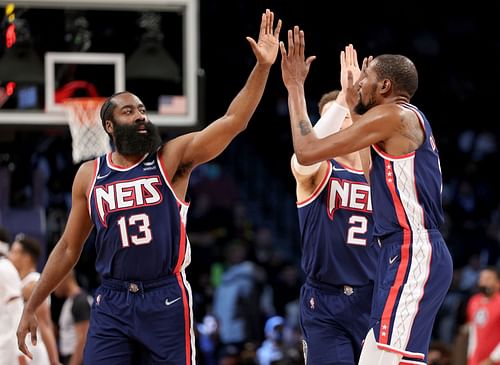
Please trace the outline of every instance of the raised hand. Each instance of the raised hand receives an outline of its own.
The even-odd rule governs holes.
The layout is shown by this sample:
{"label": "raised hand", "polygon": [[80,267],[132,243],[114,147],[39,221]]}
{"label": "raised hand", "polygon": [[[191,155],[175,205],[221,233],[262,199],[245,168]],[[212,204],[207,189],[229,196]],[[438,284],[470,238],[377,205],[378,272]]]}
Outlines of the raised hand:
{"label": "raised hand", "polygon": [[259,37],[257,43],[252,37],[246,37],[251,46],[254,53],[257,59],[257,62],[261,64],[273,64],[277,57],[279,42],[279,35],[282,23],[279,19],[273,32],[274,13],[266,8],[266,12],[262,14],[262,18],[260,28]]}
{"label": "raised hand", "polygon": [[345,51],[341,51],[340,57],[341,71],[341,85],[343,90],[346,90],[348,86],[348,73],[351,72],[353,77],[354,83],[358,80],[360,75],[361,71],[359,67],[357,57],[357,53],[355,49],[352,44],[345,47]]}
{"label": "raised hand", "polygon": [[310,56],[305,60],[305,38],[304,33],[298,26],[294,26],[293,33],[291,29],[288,32],[288,53],[285,48],[284,43],[280,41],[280,47],[282,60],[281,62],[282,76],[284,84],[288,88],[294,85],[299,86],[303,86],[304,83],[309,71],[311,63],[316,59],[316,56]]}
{"label": "raised hand", "polygon": [[[364,58],[361,71],[359,71],[359,66],[354,65],[352,58],[350,62],[351,66],[348,66],[349,61],[347,61],[347,52],[346,54],[346,64],[345,69],[347,73],[347,80],[341,79],[343,83],[342,85],[343,90],[345,89],[345,99],[347,104],[351,109],[358,103],[359,95],[358,91],[359,89],[359,83],[363,76],[366,69],[373,58],[373,56],[369,56],[368,58]],[[357,64],[357,56],[355,63]]]}

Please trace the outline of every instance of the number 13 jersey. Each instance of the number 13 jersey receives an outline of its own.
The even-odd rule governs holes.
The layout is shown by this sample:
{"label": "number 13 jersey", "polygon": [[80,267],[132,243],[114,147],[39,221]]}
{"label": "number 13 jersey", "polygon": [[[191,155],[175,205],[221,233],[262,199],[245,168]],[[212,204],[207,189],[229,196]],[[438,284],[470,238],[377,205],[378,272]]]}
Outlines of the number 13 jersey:
{"label": "number 13 jersey", "polygon": [[183,271],[189,264],[191,259],[190,245],[186,235],[186,218],[189,204],[176,197],[158,153],[147,154],[135,165],[125,168],[113,164],[110,153],[95,159],[94,178],[88,193],[88,209],[96,230],[95,245],[97,254],[96,269],[101,276],[125,280],[153,280],[163,276]]}

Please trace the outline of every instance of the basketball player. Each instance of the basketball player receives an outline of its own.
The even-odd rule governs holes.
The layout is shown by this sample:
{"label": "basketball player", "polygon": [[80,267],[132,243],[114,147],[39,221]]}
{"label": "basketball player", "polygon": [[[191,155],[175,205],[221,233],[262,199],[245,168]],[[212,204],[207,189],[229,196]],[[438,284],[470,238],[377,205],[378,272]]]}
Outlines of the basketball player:
{"label": "basketball player", "polygon": [[452,264],[451,256],[439,231],[443,218],[441,195],[442,182],[438,152],[430,125],[421,111],[409,103],[418,86],[418,76],[414,64],[406,57],[399,55],[384,55],[364,60],[360,77],[354,85],[351,71],[345,97],[353,120],[352,126],[320,140],[315,135],[307,114],[304,92],[304,83],[314,56],[304,58],[304,32],[296,26],[288,34],[288,53],[283,43],[280,44],[282,59],[282,78],[287,88],[294,149],[300,164],[307,165],[356,151],[362,151],[371,146],[371,160],[363,153],[363,166],[371,185],[375,236],[382,245],[373,302],[371,328],[364,342],[359,365],[425,364],[434,320],[451,282]]}
{"label": "basketball player", "polygon": [[[373,227],[370,189],[363,174],[361,161],[358,151],[308,166],[300,165],[293,154],[291,166],[297,184],[297,203],[302,244],[302,266],[307,278],[301,290],[300,305],[300,319],[306,363],[318,365],[336,364],[341,365],[354,365],[358,363],[362,342],[369,329],[370,312],[379,246],[371,240]],[[346,108],[343,91],[334,90],[322,96],[319,105],[321,117],[313,128],[319,139],[352,125],[352,121]],[[350,46],[341,54],[341,74],[345,74],[346,61],[356,60],[354,47]],[[345,88],[348,84],[345,76],[341,82]],[[352,63],[351,68],[360,69]]]}
{"label": "basketball player", "polygon": [[35,339],[36,321],[34,311],[72,268],[78,260],[85,240],[94,225],[96,229],[95,243],[97,252],[96,267],[103,280],[95,294],[84,356],[84,364],[195,364],[191,291],[184,272],[190,261],[191,250],[186,233],[186,215],[189,204],[185,199],[190,175],[195,167],[216,157],[224,150],[236,135],[245,129],[262,97],[271,67],[277,57],[280,20],[273,31],[274,13],[267,10],[262,16],[258,42],[247,37],[257,61],[245,85],[230,105],[225,115],[200,131],[183,135],[167,142],[159,148],[160,140],[158,131],[149,120],[145,107],[139,98],[129,92],[122,92],[109,97],[104,103],[101,110],[102,123],[107,133],[112,137],[116,151],[81,165],[74,181],[72,195],[72,207],[65,231],[50,256],[37,286],[25,307],[18,329],[19,350],[29,355],[25,342],[26,333],[30,332]]}

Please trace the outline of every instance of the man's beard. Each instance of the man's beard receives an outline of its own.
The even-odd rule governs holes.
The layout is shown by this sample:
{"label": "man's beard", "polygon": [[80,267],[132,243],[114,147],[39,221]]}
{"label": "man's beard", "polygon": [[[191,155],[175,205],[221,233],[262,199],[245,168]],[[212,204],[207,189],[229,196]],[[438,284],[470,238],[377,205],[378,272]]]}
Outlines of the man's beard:
{"label": "man's beard", "polygon": [[359,100],[357,104],[355,105],[354,110],[358,115],[362,115],[365,113],[374,106],[375,106],[374,97],[376,88],[375,84],[373,88],[372,88],[369,100],[367,103],[363,103],[361,96],[361,93],[359,96]]}
{"label": "man's beard", "polygon": [[[128,156],[135,155],[143,155],[147,153],[155,152],[161,144],[161,137],[157,127],[149,121],[130,124],[121,124],[113,121],[114,127],[114,140],[116,147],[116,149],[120,154]],[[144,125],[146,133],[140,133],[138,129]]]}
{"label": "man's beard", "polygon": [[493,288],[486,286],[479,286],[478,288],[479,292],[483,294],[484,295],[489,298],[492,297],[495,292],[494,288]]}

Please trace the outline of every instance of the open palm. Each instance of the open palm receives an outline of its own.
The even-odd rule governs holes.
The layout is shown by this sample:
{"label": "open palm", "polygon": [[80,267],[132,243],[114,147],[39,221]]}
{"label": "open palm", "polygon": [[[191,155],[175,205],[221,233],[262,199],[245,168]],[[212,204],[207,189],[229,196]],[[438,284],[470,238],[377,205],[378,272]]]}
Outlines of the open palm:
{"label": "open palm", "polygon": [[274,13],[267,8],[266,11],[262,16],[261,25],[257,43],[252,37],[247,37],[248,40],[257,59],[257,62],[261,64],[273,64],[277,57],[279,46],[279,35],[281,28],[282,20],[278,20],[276,27],[273,32]]}

